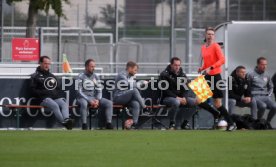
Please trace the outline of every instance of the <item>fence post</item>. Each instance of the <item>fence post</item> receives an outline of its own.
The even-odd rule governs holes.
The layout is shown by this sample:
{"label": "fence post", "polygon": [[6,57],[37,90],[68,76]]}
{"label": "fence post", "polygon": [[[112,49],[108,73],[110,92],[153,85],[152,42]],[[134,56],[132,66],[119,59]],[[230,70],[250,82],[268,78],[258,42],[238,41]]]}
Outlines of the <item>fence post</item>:
{"label": "fence post", "polygon": [[[117,52],[118,54],[117,48],[118,50],[118,39],[119,41],[118,34],[119,36],[118,29],[118,25],[119,17],[118,19],[119,15],[118,0],[115,0],[115,27],[114,25],[115,29],[114,31],[113,29],[114,33],[114,39],[113,44],[114,54],[115,58],[112,60],[115,60],[115,63],[117,64]],[[115,72],[119,71],[117,69],[117,65],[116,66],[115,68]],[[112,72],[114,72],[113,69]],[[111,63],[113,63],[112,61]]]}
{"label": "fence post", "polygon": [[170,33],[170,58],[174,57],[175,55],[174,56],[175,52],[174,54],[175,48],[175,0],[171,0],[171,18]]}
{"label": "fence post", "polygon": [[191,65],[192,49],[192,32],[193,34],[192,29],[193,25],[192,25],[193,9],[193,0],[188,0],[188,12],[187,19],[186,36],[186,47],[185,62],[189,63],[188,64],[188,73],[192,72],[191,71]]}
{"label": "fence post", "polygon": [[1,7],[0,5],[1,13],[0,11],[1,18],[0,16],[1,22],[1,32],[0,36],[1,40],[0,47],[0,62],[2,62],[3,48],[3,40],[4,30],[3,32],[4,24],[4,10],[3,6],[4,4],[4,0],[0,0],[0,3]]}
{"label": "fence post", "polygon": [[61,72],[62,71],[60,67],[59,67],[61,59],[61,19],[62,18],[58,17],[58,46],[57,61],[57,72]]}
{"label": "fence post", "polygon": [[38,30],[39,40],[39,57],[40,55],[40,58],[43,53],[43,29],[41,26]]}

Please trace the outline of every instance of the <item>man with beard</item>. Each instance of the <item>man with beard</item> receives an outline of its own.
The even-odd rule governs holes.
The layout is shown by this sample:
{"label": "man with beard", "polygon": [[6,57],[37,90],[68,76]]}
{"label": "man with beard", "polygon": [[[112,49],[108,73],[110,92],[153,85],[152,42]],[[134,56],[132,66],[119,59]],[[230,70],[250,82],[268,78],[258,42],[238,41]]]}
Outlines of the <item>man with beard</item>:
{"label": "man with beard", "polygon": [[140,110],[146,107],[144,100],[141,95],[138,89],[137,84],[134,78],[138,70],[138,64],[132,61],[128,61],[126,65],[126,70],[123,71],[118,74],[115,80],[115,89],[114,93],[113,102],[117,104],[122,105],[129,107],[132,113],[133,123],[131,127],[131,129],[138,129],[138,122]]}
{"label": "man with beard", "polygon": [[78,79],[78,95],[77,100],[80,105],[80,109],[82,124],[82,130],[86,130],[88,129],[87,124],[87,118],[88,108],[90,107],[94,108],[98,108],[100,112],[104,112],[106,117],[106,123],[105,128],[108,129],[113,129],[112,120],[113,109],[112,105],[112,101],[109,100],[102,97],[102,89],[101,84],[99,81],[99,76],[95,74],[94,70],[96,66],[96,64],[94,60],[93,59],[89,59],[85,61],[85,71],[79,74]]}
{"label": "man with beard", "polygon": [[38,66],[35,73],[31,75],[31,84],[30,86],[32,94],[35,98],[37,98],[40,104],[41,105],[51,110],[54,114],[59,123],[60,123],[64,126],[69,130],[71,130],[73,126],[73,120],[69,118],[69,109],[68,105],[65,101],[61,96],[60,94],[61,92],[59,84],[56,77],[50,72],[51,61],[49,57],[47,56],[42,56],[39,60],[40,66]]}
{"label": "man with beard", "polygon": [[257,104],[255,99],[253,98],[252,98],[250,85],[248,80],[246,77],[246,68],[243,66],[238,66],[231,74],[231,75],[229,78],[229,86],[231,83],[232,87],[229,90],[229,98],[228,102],[229,106],[229,114],[233,114],[235,106],[244,107],[250,107],[251,111],[251,115],[253,118],[253,119],[257,120]]}
{"label": "man with beard", "polygon": [[267,109],[271,110],[269,112],[266,120],[269,126],[269,129],[272,129],[271,124],[270,124],[276,112],[276,102],[272,100],[273,88],[273,84],[271,78],[267,73],[266,71],[267,67],[267,59],[264,57],[259,57],[257,60],[257,65],[256,67],[248,76],[251,87],[251,92],[252,96],[256,99],[258,110],[258,119],[262,118],[266,109]]}
{"label": "man with beard", "polygon": [[[188,83],[188,79],[186,75],[183,71],[181,67],[181,60],[177,57],[173,57],[170,62],[170,66],[169,64],[166,69],[160,74],[160,81],[166,81],[169,85],[168,89],[162,91],[162,96],[161,103],[169,107],[170,107],[169,115],[170,123],[169,128],[173,130],[177,128],[175,126],[177,112],[184,111],[185,111],[185,107],[187,106],[191,107],[198,106],[206,110],[212,114],[214,118],[214,128],[218,122],[218,121],[220,114],[216,109],[211,106],[206,102],[201,103],[199,99],[197,98],[191,97],[188,95],[188,91],[190,91],[187,85]],[[193,112],[186,117],[184,121],[181,125],[181,128],[184,129],[187,123],[187,119],[188,121],[192,116],[195,113]],[[179,85],[179,81],[184,79],[184,84]]]}

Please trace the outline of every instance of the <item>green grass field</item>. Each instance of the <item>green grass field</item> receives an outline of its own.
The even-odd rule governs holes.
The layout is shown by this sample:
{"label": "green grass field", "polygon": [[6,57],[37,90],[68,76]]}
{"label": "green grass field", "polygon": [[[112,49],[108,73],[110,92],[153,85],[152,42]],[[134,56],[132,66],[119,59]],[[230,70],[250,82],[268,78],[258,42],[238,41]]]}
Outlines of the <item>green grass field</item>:
{"label": "green grass field", "polygon": [[117,166],[123,167],[128,166],[133,167],[137,166],[162,167],[194,166],[199,167],[203,166],[206,167],[237,167],[246,166],[250,167],[257,166],[265,167],[269,166],[276,167],[276,131],[240,131],[232,132],[199,130],[193,131],[152,131],[148,130],[134,131],[80,131],[75,130],[71,131],[0,131],[0,167],[39,167],[43,166],[48,167],[66,167],[64,166],[81,167],[99,167],[108,166],[112,167]]}

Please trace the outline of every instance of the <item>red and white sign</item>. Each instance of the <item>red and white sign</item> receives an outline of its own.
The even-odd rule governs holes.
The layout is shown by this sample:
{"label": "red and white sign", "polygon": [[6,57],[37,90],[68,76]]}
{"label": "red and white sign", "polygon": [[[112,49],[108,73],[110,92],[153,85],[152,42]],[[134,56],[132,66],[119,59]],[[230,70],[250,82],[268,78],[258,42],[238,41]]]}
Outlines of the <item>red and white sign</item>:
{"label": "red and white sign", "polygon": [[12,41],[12,60],[15,61],[36,61],[38,60],[40,55],[39,54],[39,40],[36,38],[13,38]]}

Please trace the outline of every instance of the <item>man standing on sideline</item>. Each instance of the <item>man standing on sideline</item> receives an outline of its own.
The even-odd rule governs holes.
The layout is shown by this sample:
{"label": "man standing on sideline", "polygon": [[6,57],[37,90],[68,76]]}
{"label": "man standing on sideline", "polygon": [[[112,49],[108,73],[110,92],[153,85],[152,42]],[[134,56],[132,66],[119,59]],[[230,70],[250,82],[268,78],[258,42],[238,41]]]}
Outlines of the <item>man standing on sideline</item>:
{"label": "man standing on sideline", "polygon": [[[215,124],[219,121],[218,120],[220,114],[216,109],[212,107],[206,102],[201,103],[199,99],[191,97],[189,97],[188,93],[189,89],[187,83],[188,85],[188,79],[186,75],[183,71],[181,67],[181,60],[177,57],[173,57],[170,62],[170,66],[169,64],[164,71],[160,74],[160,81],[166,81],[169,85],[168,89],[162,91],[161,103],[167,106],[171,107],[169,114],[170,123],[169,128],[173,130],[176,128],[175,125],[176,120],[177,112],[181,111],[181,112],[185,110],[185,106],[189,106],[192,107],[197,105],[211,113],[214,116]],[[194,112],[190,112],[181,125],[181,129],[185,129],[187,122],[192,116],[195,113]],[[180,80],[184,80],[184,82],[180,84]]]}
{"label": "man standing on sideline", "polygon": [[41,105],[49,109],[53,112],[55,116],[58,121],[59,122],[69,130],[71,130],[73,126],[73,120],[69,118],[69,109],[68,105],[60,95],[60,87],[58,83],[57,78],[49,71],[50,69],[51,61],[49,57],[47,56],[42,56],[39,60],[40,65],[37,68],[35,73],[31,75],[31,86],[30,84],[31,91],[34,97],[37,98],[40,104]]}
{"label": "man standing on sideline", "polygon": [[207,27],[205,31],[205,42],[206,43],[201,46],[201,54],[203,62],[202,67],[198,68],[198,72],[204,72],[206,73],[205,78],[211,88],[215,88],[211,91],[213,92],[214,105],[216,109],[220,111],[221,115],[223,115],[226,120],[228,124],[227,130],[230,131],[236,130],[236,125],[230,116],[227,110],[222,103],[223,93],[223,92],[220,88],[218,83],[223,82],[221,75],[222,71],[222,67],[225,62],[225,58],[219,45],[215,40],[215,29],[211,27]]}
{"label": "man standing on sideline", "polygon": [[250,107],[251,111],[251,115],[253,118],[253,119],[257,120],[257,104],[255,99],[253,98],[252,98],[250,85],[248,80],[246,77],[246,68],[243,66],[238,66],[231,74],[231,75],[229,78],[229,86],[230,84],[232,85],[230,89],[229,90],[229,102],[228,100],[229,108],[229,113],[232,114],[233,114],[235,106],[244,107]]}
{"label": "man standing on sideline", "polygon": [[138,121],[141,108],[142,109],[146,107],[143,99],[137,87],[137,84],[134,78],[138,70],[138,66],[135,62],[131,61],[128,61],[126,65],[126,70],[119,73],[116,78],[115,81],[115,88],[113,101],[117,104],[126,106],[130,107],[130,108],[132,112],[133,124],[130,129],[138,129]]}
{"label": "man standing on sideline", "polygon": [[95,61],[92,59],[88,59],[85,63],[85,71],[79,74],[78,77],[78,95],[77,100],[80,106],[80,110],[82,123],[82,127],[83,131],[88,129],[87,124],[87,115],[89,107],[95,108],[99,108],[99,112],[104,112],[106,117],[106,129],[113,129],[112,121],[113,107],[112,101],[109,100],[102,97],[102,89],[101,84],[99,80],[99,78],[94,72],[96,65]]}
{"label": "man standing on sideline", "polygon": [[267,59],[264,57],[259,57],[257,60],[257,65],[255,69],[248,75],[250,86],[251,84],[251,92],[252,96],[256,99],[258,110],[258,119],[262,118],[266,109],[270,109],[270,111],[268,114],[267,119],[266,119],[270,129],[272,129],[271,124],[270,124],[276,112],[276,102],[272,100],[273,86],[271,78],[267,73],[266,71],[267,67]]}

